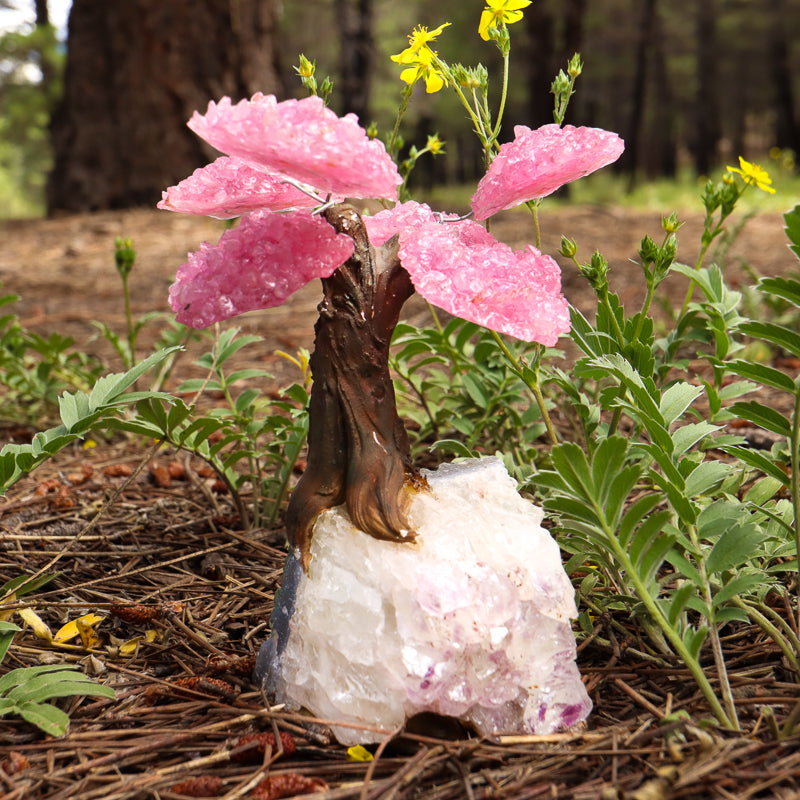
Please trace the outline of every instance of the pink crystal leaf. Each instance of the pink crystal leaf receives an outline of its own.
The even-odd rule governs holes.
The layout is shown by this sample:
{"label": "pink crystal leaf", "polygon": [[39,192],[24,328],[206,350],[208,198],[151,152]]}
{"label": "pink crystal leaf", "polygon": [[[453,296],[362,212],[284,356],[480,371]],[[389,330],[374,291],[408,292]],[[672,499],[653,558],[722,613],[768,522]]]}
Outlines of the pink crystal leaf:
{"label": "pink crystal leaf", "polygon": [[457,215],[441,214],[432,211],[428,205],[412,201],[408,201],[402,204],[397,204],[393,208],[384,210],[372,216],[363,217],[371,244],[375,247],[382,245],[396,234],[408,229],[412,230],[419,225],[441,219],[457,219]]}
{"label": "pink crystal leaf", "polygon": [[515,140],[501,146],[500,151],[481,180],[471,202],[476,220],[483,220],[498,212],[550,194],[565,184],[584,176],[617,160],[624,150],[624,142],[617,134],[600,129],[568,126],[562,127],[551,123],[535,130],[520,125],[515,127]]}
{"label": "pink crystal leaf", "polygon": [[548,346],[555,346],[558,336],[569,331],[568,305],[560,290],[560,269],[554,260],[531,246],[519,251],[497,241],[480,225],[472,221],[440,223],[430,222],[401,232],[400,257],[418,292],[432,303],[459,317],[526,341],[536,341]]}
{"label": "pink crystal leaf", "polygon": [[287,183],[279,176],[255,169],[241,160],[224,156],[201,168],[175,186],[169,187],[162,195],[162,201],[158,203],[158,208],[179,212],[209,216],[221,219],[233,218],[258,209],[280,210],[294,207],[312,207],[318,204],[315,199]]}
{"label": "pink crystal leaf", "polygon": [[301,211],[281,214],[261,209],[242,219],[240,226],[224,232],[217,245],[203,244],[177,272],[176,281],[170,289],[170,304],[180,322],[198,329],[252,310],[279,306],[294,292],[315,278],[328,277],[352,255],[355,245],[349,236],[336,233],[333,227],[320,217]]}
{"label": "pink crystal leaf", "polygon": [[339,117],[317,97],[277,102],[275,96],[257,93],[251,100],[243,100],[234,105],[229,97],[223,97],[218,103],[210,102],[205,116],[195,112],[188,124],[193,131],[223,153],[242,159],[269,171],[287,176],[325,193],[350,197],[378,197],[395,199],[402,180],[393,161],[379,140],[370,140],[354,114]]}

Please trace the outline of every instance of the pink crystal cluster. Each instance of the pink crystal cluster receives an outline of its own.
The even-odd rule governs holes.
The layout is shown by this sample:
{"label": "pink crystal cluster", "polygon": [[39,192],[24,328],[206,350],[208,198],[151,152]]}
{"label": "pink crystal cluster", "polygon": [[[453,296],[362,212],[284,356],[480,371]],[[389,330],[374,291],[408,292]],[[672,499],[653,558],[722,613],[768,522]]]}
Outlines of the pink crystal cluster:
{"label": "pink crystal cluster", "polygon": [[[216,246],[205,244],[197,251],[189,255],[189,261],[178,269],[176,281],[170,289],[170,305],[177,313],[178,321],[200,328],[248,311],[279,306],[293,293],[315,278],[328,277],[352,255],[354,248],[353,239],[338,233],[321,217],[308,214],[280,214],[262,209],[245,217],[237,228],[226,231]],[[292,269],[275,267],[290,264]]]}
{"label": "pink crystal cluster", "polygon": [[408,272],[417,291],[430,302],[454,315],[527,341],[536,341],[551,347],[556,344],[558,336],[569,329],[568,305],[560,290],[560,269],[554,260],[531,246],[517,251],[499,242],[480,225],[472,221],[433,212],[427,205],[408,202],[365,219],[370,240],[376,247],[399,233],[401,263]]}
{"label": "pink crystal cluster", "polygon": [[515,140],[503,145],[479,184],[471,202],[476,219],[483,220],[500,211],[514,207],[530,200],[545,197],[564,185],[618,160],[624,149],[624,142],[617,134],[600,129],[549,124],[535,130],[521,125],[515,127]]}
{"label": "pink crystal cluster", "polygon": [[[179,321],[200,328],[250,310],[275,306],[312,279],[330,276],[353,253],[353,242],[311,212],[324,198],[337,203],[346,197],[395,199],[402,179],[382,143],[370,139],[352,114],[340,118],[316,97],[278,102],[274,96],[258,95],[235,104],[227,97],[209,104],[206,114],[195,113],[188,126],[225,155],[165,192],[159,208],[224,218],[246,215],[239,228],[225,232],[217,246],[205,244],[180,268],[169,299]],[[516,251],[501,243],[476,223],[433,211],[426,205],[408,202],[364,219],[371,242],[376,248],[398,234],[400,259],[420,295],[455,315],[518,338],[552,346],[569,327],[567,304],[560,290],[560,272],[554,260],[531,247]],[[624,146],[618,135],[597,129],[547,125],[535,131],[517,125],[515,141],[503,145],[471,200],[476,219],[539,197],[618,158]]]}

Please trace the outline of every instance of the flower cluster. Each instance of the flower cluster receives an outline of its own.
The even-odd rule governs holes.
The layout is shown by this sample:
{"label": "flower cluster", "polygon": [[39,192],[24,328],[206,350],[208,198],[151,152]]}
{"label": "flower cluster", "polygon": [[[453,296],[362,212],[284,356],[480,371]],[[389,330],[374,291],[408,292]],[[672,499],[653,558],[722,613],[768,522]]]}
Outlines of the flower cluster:
{"label": "flower cluster", "polygon": [[445,23],[430,32],[426,26],[417,26],[408,37],[409,46],[399,54],[391,56],[393,60],[406,68],[400,74],[400,79],[412,87],[420,78],[425,80],[427,93],[433,93],[439,91],[446,85],[447,79],[443,72],[436,63],[438,55],[428,46],[428,42],[435,40],[438,36],[451,23]]}

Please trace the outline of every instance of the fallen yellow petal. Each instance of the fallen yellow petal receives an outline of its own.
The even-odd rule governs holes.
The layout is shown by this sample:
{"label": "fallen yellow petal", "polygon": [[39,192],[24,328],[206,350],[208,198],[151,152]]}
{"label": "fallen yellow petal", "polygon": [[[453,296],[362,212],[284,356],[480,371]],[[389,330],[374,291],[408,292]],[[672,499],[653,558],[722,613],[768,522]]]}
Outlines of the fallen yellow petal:
{"label": "fallen yellow petal", "polygon": [[31,628],[35,636],[49,642],[53,640],[53,634],[46,624],[33,609],[28,607],[18,609],[19,615],[27,626]]}
{"label": "fallen yellow petal", "polygon": [[92,628],[106,618],[95,614],[88,614],[81,617],[69,621],[58,630],[52,639],[56,643],[65,643],[70,641],[80,635],[82,639],[84,631]]}
{"label": "fallen yellow petal", "polygon": [[373,755],[366,748],[361,745],[355,745],[347,749],[347,757],[349,761],[366,762],[373,760]]}

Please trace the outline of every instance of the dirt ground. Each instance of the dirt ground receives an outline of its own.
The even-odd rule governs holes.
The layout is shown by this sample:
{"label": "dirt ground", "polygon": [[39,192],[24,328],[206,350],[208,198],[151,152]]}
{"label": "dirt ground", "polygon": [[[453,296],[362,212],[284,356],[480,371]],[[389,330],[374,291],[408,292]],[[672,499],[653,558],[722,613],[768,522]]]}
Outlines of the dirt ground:
{"label": "dirt ground", "polygon": [[[743,732],[724,731],[708,721],[709,714],[686,671],[676,661],[647,653],[632,620],[597,618],[594,632],[579,645],[579,665],[595,707],[585,729],[546,737],[522,737],[492,741],[452,735],[424,724],[414,731],[396,732],[371,762],[355,761],[328,736],[325,722],[269,708],[249,677],[254,657],[265,636],[284,557],[281,530],[240,529],[230,502],[177,453],[149,451],[141,442],[119,440],[90,449],[74,446],[14,487],[0,502],[0,585],[21,572],[58,572],[58,576],[35,595],[37,613],[53,628],[90,610],[104,616],[96,645],[54,645],[27,632],[17,637],[2,669],[67,660],[117,689],[116,700],[79,699],[60,701],[73,720],[67,737],[51,740],[17,717],[0,717],[0,796],[13,800],[211,797],[271,799],[317,791],[325,798],[468,800],[475,798],[597,798],[622,800],[800,798],[800,737],[775,740],[771,718],[784,718],[799,698],[797,681],[770,640],[750,628],[734,629],[723,641]],[[131,237],[139,256],[131,280],[134,315],[167,308],[167,289],[187,251],[220,235],[222,223],[145,209],[0,224],[0,277],[3,292],[22,296],[13,309],[25,325],[43,334],[66,333],[117,370],[115,356],[91,323],[98,319],[122,332],[125,318],[113,257],[115,236]],[[633,260],[643,234],[661,239],[659,214],[584,207],[542,213],[543,251],[556,253],[562,233],[577,240],[583,260],[598,248],[611,262],[613,287],[629,305],[643,294]],[[274,351],[311,347],[319,288],[311,284],[280,308],[243,316],[241,327],[264,338],[249,357],[283,381],[287,372]],[[729,280],[743,280],[743,260],[763,275],[783,273],[797,263],[786,247],[780,214],[749,219],[728,255]],[[508,214],[492,228],[497,237],[518,248],[530,240],[530,219],[522,214]],[[565,265],[563,281],[566,297],[585,312],[593,307],[591,292],[572,267]],[[702,218],[686,214],[678,259],[694,263]],[[664,293],[682,300],[686,283],[677,275],[664,284]],[[140,346],[146,351],[159,331],[156,325],[145,329]],[[412,300],[408,316],[421,322],[427,312]],[[167,480],[158,480],[157,466],[169,468]],[[132,652],[121,646],[141,636]]]}

